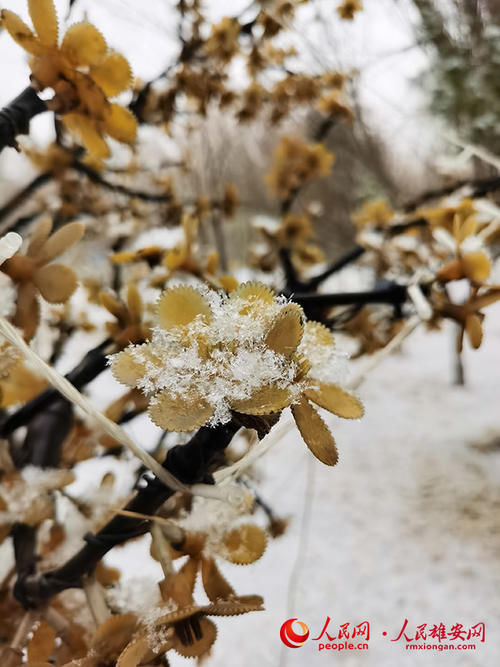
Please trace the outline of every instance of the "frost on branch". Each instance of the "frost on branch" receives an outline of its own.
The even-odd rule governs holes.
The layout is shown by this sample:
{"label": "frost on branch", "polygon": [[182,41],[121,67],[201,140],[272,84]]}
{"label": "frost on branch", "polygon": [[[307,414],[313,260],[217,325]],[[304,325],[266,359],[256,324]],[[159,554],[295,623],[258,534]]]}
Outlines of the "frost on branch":
{"label": "frost on branch", "polygon": [[206,424],[212,426],[229,422],[232,412],[262,416],[281,412],[285,407],[292,406],[293,414],[303,438],[317,458],[331,466],[337,462],[337,454],[333,437],[309,400],[337,415],[346,418],[360,418],[364,412],[359,400],[333,383],[339,376],[339,362],[331,333],[321,324],[307,321],[301,308],[282,297],[276,297],[270,289],[259,283],[244,283],[229,295],[204,288],[199,290],[181,285],[165,291],[158,302],[156,320],[151,342],[129,347],[112,358],[112,371],[117,380],[131,387],[138,387],[150,397],[149,416],[159,427],[178,432],[191,431]]}

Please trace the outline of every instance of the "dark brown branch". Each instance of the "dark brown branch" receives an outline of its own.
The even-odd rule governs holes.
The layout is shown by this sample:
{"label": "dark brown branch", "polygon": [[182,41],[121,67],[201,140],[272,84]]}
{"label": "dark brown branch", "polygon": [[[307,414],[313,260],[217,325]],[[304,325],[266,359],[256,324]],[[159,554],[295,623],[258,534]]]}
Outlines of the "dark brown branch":
{"label": "dark brown branch", "polygon": [[7,146],[17,148],[16,136],[22,134],[28,134],[30,120],[35,116],[48,110],[47,109],[45,102],[39,98],[33,87],[29,86],[7,106],[0,110],[0,152]]}
{"label": "dark brown branch", "polygon": [[[0,220],[2,220],[13,212],[17,208],[23,204],[30,196],[46,183],[53,178],[53,174],[50,172],[43,172],[37,176],[20,191],[17,193],[0,208]],[[4,232],[3,228],[0,233]]]}
{"label": "dark brown branch", "polygon": [[332,307],[348,305],[387,304],[392,305],[399,310],[407,297],[407,290],[406,286],[393,283],[388,285],[385,282],[382,286],[371,291],[357,292],[350,292],[327,294],[294,294],[293,301],[301,305],[308,319],[323,321],[325,320],[325,315]]}
{"label": "dark brown branch", "polygon": [[[27,608],[40,606],[47,599],[68,588],[82,586],[82,577],[93,570],[101,558],[113,547],[145,533],[149,527],[149,521],[116,515],[106,526],[95,535],[89,535],[85,537],[86,544],[68,561],[61,567],[50,572],[35,574],[28,572],[19,576],[14,588],[14,594],[21,604]],[[187,444],[174,447],[169,450],[163,466],[183,482],[189,484],[211,481],[210,473],[224,462],[224,451],[240,426],[231,422],[225,425],[214,428],[202,427]],[[153,515],[174,492],[155,478],[146,484],[127,505],[125,509],[142,514]]]}
{"label": "dark brown branch", "polygon": [[151,193],[132,189],[117,183],[113,183],[106,180],[100,173],[89,166],[78,161],[74,161],[69,166],[86,177],[92,182],[110,191],[130,197],[134,197],[146,201],[165,203],[171,201],[171,194]]}
{"label": "dark brown branch", "polygon": [[451,194],[457,190],[468,185],[472,188],[471,197],[481,197],[500,188],[500,177],[494,177],[486,179],[463,179],[444,187],[428,191],[409,201],[404,205],[403,210],[409,212],[422,205],[427,201]]}
{"label": "dark brown branch", "polygon": [[334,262],[322,272],[312,278],[306,283],[307,289],[306,291],[313,291],[326,279],[363,255],[366,249],[363,247],[357,245],[351,250],[336,261]]}

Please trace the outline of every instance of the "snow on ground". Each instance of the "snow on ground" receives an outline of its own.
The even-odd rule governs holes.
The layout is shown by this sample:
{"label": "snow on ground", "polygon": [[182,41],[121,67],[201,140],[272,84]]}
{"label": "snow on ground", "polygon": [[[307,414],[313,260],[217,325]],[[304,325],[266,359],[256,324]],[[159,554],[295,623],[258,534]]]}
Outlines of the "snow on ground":
{"label": "snow on ground", "polygon": [[[340,664],[344,667],[401,667],[434,664],[475,667],[497,664],[499,652],[500,594],[500,485],[500,452],[476,448],[472,444],[499,433],[500,307],[489,308],[482,349],[465,353],[467,384],[464,388],[451,386],[452,346],[450,329],[437,332],[415,331],[401,352],[392,356],[370,374],[360,392],[366,406],[366,416],[357,423],[329,417],[341,453],[338,467],[330,469],[313,460],[297,434],[285,438],[258,463],[261,495],[279,515],[292,517],[285,536],[271,542],[263,558],[252,566],[220,565],[239,594],[258,593],[265,595],[265,612],[218,620],[219,636],[207,665],[243,667],[258,664],[262,667]],[[370,621],[371,633],[368,651],[318,652],[318,641],[309,641],[297,650],[284,647],[278,635],[283,621],[295,617],[308,624],[313,638],[319,635],[327,616],[331,617],[330,635],[341,623]],[[467,627],[483,620],[486,625],[486,640],[473,651],[407,651],[403,643],[389,641],[398,635],[406,617],[412,637],[417,625],[444,623],[448,631],[457,621]],[[110,563],[124,565],[130,576],[147,576],[147,543],[136,542],[107,556]],[[172,657],[171,665],[186,664],[185,659]],[[149,574],[160,577],[156,564]],[[309,519],[303,521],[305,503]]]}

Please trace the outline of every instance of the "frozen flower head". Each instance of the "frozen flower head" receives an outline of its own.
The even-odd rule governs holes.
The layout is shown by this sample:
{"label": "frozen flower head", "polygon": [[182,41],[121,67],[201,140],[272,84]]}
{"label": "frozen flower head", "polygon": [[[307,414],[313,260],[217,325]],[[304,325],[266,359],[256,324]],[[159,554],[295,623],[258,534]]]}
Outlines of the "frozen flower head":
{"label": "frozen flower head", "polygon": [[0,15],[2,24],[16,42],[31,55],[30,62],[33,83],[40,91],[50,87],[56,93],[47,105],[57,113],[63,114],[63,121],[69,130],[77,134],[91,155],[99,160],[109,157],[110,151],[105,139],[105,134],[121,142],[130,143],[135,140],[137,125],[135,118],[128,110],[118,104],[110,103],[108,98],[116,96],[130,86],[132,78],[129,62],[120,54],[109,50],[105,39],[93,25],[87,22],[76,23],[68,29],[60,43],[58,22],[53,0],[28,0],[28,7],[35,33],[14,12],[4,9]]}
{"label": "frozen flower head", "polygon": [[191,431],[206,424],[214,425],[230,421],[232,412],[261,416],[277,413],[290,405],[301,434],[313,453],[323,462],[333,466],[338,459],[333,437],[310,401],[341,417],[357,418],[362,416],[363,410],[359,401],[336,385],[326,381],[337,373],[334,367],[329,374],[328,366],[337,364],[331,333],[319,323],[307,322],[300,306],[275,296],[270,289],[260,283],[244,283],[228,296],[208,289],[198,290],[188,286],[177,286],[165,291],[158,302],[157,325],[153,330],[151,342],[129,347],[112,358],[112,370],[116,379],[126,385],[139,388],[150,395],[149,414],[154,423],[162,428],[178,432]]}

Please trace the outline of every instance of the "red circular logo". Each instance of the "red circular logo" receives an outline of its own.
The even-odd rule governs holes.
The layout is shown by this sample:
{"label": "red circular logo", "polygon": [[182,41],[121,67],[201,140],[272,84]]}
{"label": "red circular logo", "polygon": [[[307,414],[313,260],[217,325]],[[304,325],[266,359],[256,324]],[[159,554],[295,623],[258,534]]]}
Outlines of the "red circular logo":
{"label": "red circular logo", "polygon": [[[309,637],[309,629],[307,625],[301,621],[298,621],[297,618],[292,618],[284,622],[280,630],[280,636],[283,643],[290,648],[297,648],[303,645]],[[297,633],[292,626],[295,621],[301,628],[302,633]]]}

